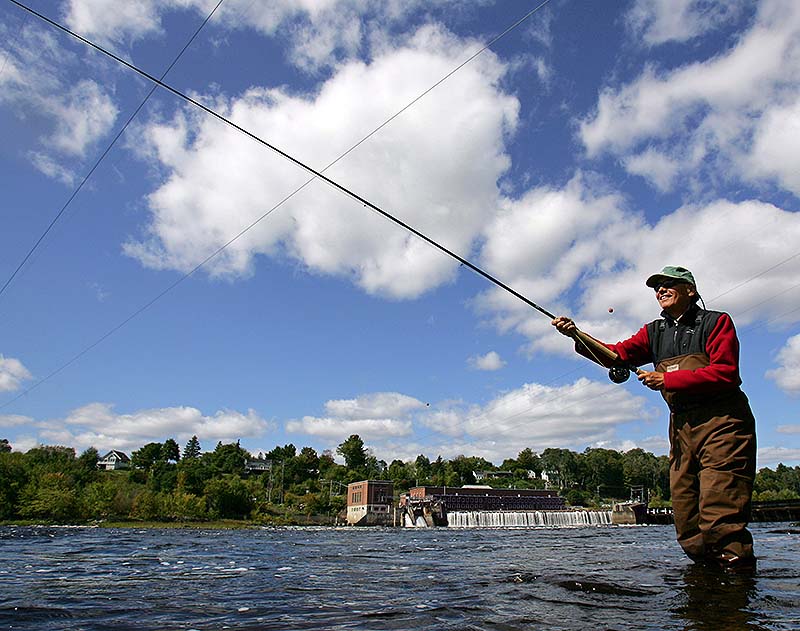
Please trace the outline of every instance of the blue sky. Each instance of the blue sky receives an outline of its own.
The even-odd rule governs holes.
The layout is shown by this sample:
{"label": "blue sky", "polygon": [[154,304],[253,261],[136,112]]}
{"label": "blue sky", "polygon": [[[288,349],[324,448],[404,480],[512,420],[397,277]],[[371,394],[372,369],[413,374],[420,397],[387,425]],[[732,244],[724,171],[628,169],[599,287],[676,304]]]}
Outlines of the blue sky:
{"label": "blue sky", "polygon": [[[148,442],[199,437],[204,448],[237,439],[253,453],[287,443],[330,450],[356,432],[381,459],[481,455],[497,464],[524,449],[607,447],[667,453],[667,415],[661,398],[635,382],[611,385],[605,371],[574,355],[569,340],[556,334],[547,319],[433,248],[322,182],[313,182],[109,337],[94,344],[309,179],[307,173],[161,88],[156,91],[0,298],[0,435],[21,451],[41,443],[131,451]],[[644,278],[668,263],[690,267],[708,307],[731,312],[740,333],[743,383],[758,419],[759,466],[800,464],[800,5],[792,1],[726,2],[678,0],[583,3],[553,0],[398,116],[325,173],[475,263],[550,311],[572,315],[583,329],[608,342],[623,339],[659,314]],[[277,3],[258,0],[226,0],[165,79],[167,83],[321,171],[539,3],[515,2],[312,0]],[[143,78],[6,2],[0,5],[0,167],[3,189],[0,278],[4,284],[151,87]],[[31,6],[159,77],[216,4],[207,0],[150,0],[123,4],[100,0],[31,1]]]}

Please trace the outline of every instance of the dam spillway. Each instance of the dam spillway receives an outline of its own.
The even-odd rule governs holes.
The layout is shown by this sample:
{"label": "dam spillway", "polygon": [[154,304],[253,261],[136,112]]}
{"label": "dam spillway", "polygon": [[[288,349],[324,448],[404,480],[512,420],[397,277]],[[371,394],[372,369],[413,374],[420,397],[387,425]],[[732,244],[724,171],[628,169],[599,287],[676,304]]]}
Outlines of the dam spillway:
{"label": "dam spillway", "polygon": [[546,527],[570,527],[608,525],[612,524],[611,511],[581,510],[562,510],[558,511],[448,511],[447,516],[448,526],[458,528],[523,528]]}
{"label": "dam spillway", "polygon": [[401,524],[407,527],[499,528],[529,528],[599,526],[615,523],[611,510],[591,510],[568,507],[557,491],[544,489],[517,489],[472,485],[459,487],[414,487],[402,496],[398,507],[402,513]]}

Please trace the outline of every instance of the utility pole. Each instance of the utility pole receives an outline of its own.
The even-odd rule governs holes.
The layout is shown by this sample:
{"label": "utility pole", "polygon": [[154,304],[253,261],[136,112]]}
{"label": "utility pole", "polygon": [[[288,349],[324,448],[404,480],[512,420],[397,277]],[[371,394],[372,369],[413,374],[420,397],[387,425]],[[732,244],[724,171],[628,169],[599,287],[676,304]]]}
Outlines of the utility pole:
{"label": "utility pole", "polygon": [[284,478],[285,462],[283,459],[281,462],[281,477],[280,500],[280,504],[283,505],[284,503]]}

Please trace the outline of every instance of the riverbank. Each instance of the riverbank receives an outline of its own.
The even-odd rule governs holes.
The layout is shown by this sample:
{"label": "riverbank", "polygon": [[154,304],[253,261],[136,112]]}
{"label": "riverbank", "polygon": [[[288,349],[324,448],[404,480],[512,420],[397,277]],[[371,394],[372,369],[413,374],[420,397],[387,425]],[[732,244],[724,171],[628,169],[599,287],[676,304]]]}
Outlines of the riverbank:
{"label": "riverbank", "polygon": [[295,519],[285,517],[268,520],[237,520],[231,519],[200,521],[164,521],[142,520],[96,520],[81,522],[66,523],[38,520],[12,520],[0,521],[0,526],[14,526],[18,527],[39,526],[66,526],[108,528],[162,529],[177,530],[181,529],[194,530],[239,530],[256,529],[265,527],[296,526],[335,526],[333,517],[326,515],[302,515]]}

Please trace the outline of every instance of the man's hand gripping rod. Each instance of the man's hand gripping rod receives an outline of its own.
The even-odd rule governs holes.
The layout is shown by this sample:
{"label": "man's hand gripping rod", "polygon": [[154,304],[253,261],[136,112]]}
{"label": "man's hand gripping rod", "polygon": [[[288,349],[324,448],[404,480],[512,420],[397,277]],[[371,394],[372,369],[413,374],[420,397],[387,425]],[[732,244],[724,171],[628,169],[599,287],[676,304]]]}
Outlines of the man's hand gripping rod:
{"label": "man's hand gripping rod", "polygon": [[626,365],[621,362],[619,355],[594,338],[577,328],[572,320],[563,318],[553,318],[554,323],[560,321],[561,325],[556,327],[560,332],[572,338],[586,349],[590,359],[600,365],[609,369],[609,377],[612,382],[619,384],[623,383],[629,379],[631,372],[639,373],[638,367]]}

